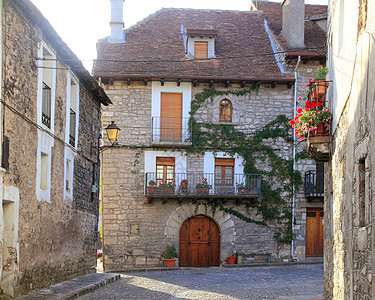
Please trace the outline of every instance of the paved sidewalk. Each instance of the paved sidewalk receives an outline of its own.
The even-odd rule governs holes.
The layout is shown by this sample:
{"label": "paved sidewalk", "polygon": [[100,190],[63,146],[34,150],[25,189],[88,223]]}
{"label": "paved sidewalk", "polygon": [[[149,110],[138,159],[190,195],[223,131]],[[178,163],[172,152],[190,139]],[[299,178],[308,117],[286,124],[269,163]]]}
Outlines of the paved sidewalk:
{"label": "paved sidewalk", "polygon": [[121,278],[119,274],[95,273],[84,275],[84,276],[77,277],[71,280],[62,282],[58,284],[51,286],[50,288],[31,293],[21,297],[17,298],[17,300],[25,300],[23,299],[32,300],[47,300],[62,299],[66,300],[75,299],[81,296],[92,292],[97,289],[115,281]]}
{"label": "paved sidewalk", "polygon": [[224,268],[220,267],[166,270],[155,271],[149,269],[145,272],[121,273],[121,279],[107,286],[79,298],[80,300],[113,299],[166,300],[188,299],[207,300],[235,300],[252,299],[256,300],[275,299],[301,300],[305,299],[314,300],[323,299],[323,264],[301,264],[297,265],[272,266],[260,267]]}

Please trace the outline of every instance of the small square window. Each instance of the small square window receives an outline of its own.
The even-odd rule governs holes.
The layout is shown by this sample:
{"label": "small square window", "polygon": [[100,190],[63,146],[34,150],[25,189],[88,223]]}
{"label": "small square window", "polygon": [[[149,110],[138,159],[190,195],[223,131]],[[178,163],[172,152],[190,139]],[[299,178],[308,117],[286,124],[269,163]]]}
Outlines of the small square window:
{"label": "small square window", "polygon": [[204,59],[208,58],[208,42],[195,42],[194,45],[195,45],[194,50],[194,57],[197,59]]}

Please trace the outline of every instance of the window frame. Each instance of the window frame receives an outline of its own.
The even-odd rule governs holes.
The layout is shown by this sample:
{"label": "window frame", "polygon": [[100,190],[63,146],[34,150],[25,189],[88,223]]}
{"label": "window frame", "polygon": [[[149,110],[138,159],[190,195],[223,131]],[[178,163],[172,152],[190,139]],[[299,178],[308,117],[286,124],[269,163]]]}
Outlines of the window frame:
{"label": "window frame", "polygon": [[[232,117],[233,107],[232,102],[228,99],[222,99],[219,104],[219,122],[223,122],[230,123],[232,122]],[[224,114],[221,112],[225,109],[229,109],[229,118],[224,118]],[[229,106],[230,107],[225,107],[223,106],[223,102],[228,102]]]}
{"label": "window frame", "polygon": [[[175,179],[175,170],[176,166],[175,161],[175,157],[158,157],[157,155],[156,160],[156,182],[157,186],[159,186],[161,182],[165,181],[169,183],[171,182],[172,183]],[[170,168],[167,167],[172,167],[172,172],[173,176],[172,178],[168,178],[168,174],[170,173]],[[158,172],[158,167],[162,166],[163,168],[163,172]],[[158,178],[158,174],[159,174],[161,173],[163,174],[162,178]]]}
{"label": "window frame", "polygon": [[[233,158],[215,158],[215,165],[214,170],[215,178],[214,183],[215,181],[215,186],[234,186],[234,179],[235,159]],[[227,184],[226,181],[228,176],[226,172],[227,168],[231,168],[231,179],[230,177],[231,182]],[[217,168],[221,168],[220,173],[216,172]],[[218,177],[220,178],[220,182],[218,182]]]}
{"label": "window frame", "polygon": [[[194,58],[197,59],[208,59],[208,41],[202,41],[198,40],[200,41],[194,41]],[[206,45],[202,48],[200,48],[204,45]]]}

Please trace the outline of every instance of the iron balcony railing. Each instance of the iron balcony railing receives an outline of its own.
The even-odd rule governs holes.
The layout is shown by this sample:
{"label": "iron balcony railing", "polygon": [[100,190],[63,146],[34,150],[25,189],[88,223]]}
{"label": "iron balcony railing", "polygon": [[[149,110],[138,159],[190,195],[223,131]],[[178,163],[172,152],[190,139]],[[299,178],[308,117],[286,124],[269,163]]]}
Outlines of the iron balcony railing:
{"label": "iron balcony railing", "polygon": [[324,172],[316,171],[309,171],[305,172],[305,196],[308,197],[323,197],[324,195]]}
{"label": "iron balcony railing", "polygon": [[259,196],[261,193],[261,174],[228,174],[220,173],[216,174],[212,173],[175,173],[151,172],[145,174],[145,195],[184,195],[189,196],[193,195],[198,196],[212,195],[223,196],[247,195],[252,196]]}
{"label": "iron balcony railing", "polygon": [[191,134],[189,131],[189,117],[152,117],[152,142],[183,143],[187,143],[191,142]]}

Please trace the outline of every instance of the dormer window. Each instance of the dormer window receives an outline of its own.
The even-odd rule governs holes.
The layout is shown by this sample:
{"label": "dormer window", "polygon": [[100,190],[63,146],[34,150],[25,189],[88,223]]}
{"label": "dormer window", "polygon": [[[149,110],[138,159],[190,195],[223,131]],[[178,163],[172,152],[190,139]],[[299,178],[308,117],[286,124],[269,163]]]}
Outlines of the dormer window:
{"label": "dormer window", "polygon": [[208,42],[196,41],[195,40],[194,49],[194,55],[195,59],[204,59],[208,58]]}
{"label": "dormer window", "polygon": [[200,59],[215,58],[215,38],[217,35],[217,30],[213,29],[186,29],[186,31],[183,31],[183,35],[185,44],[186,56],[191,59]]}

